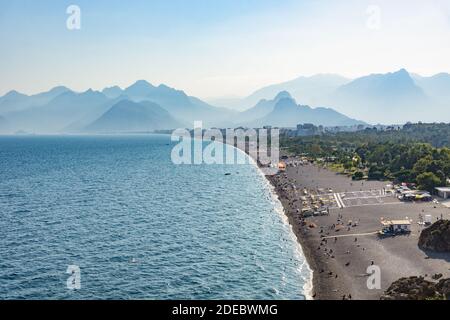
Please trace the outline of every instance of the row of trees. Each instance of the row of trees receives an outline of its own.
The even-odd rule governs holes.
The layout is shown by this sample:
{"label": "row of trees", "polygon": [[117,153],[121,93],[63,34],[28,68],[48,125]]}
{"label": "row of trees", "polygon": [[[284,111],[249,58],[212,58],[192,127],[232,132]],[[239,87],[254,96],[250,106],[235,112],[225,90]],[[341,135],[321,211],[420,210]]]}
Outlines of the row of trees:
{"label": "row of trees", "polygon": [[399,144],[395,143],[378,143],[359,146],[355,151],[361,158],[361,165],[368,168],[368,179],[391,179],[400,182],[404,182],[417,183],[421,189],[432,191],[438,186],[445,186],[450,175],[450,149],[445,147],[443,148],[435,148],[428,144],[418,143]]}

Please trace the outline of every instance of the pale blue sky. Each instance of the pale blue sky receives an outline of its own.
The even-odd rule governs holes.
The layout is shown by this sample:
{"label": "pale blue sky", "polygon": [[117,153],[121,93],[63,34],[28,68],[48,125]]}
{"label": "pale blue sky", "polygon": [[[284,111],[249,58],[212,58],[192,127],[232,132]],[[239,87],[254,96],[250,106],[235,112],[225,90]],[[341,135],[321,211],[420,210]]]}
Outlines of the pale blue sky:
{"label": "pale blue sky", "polygon": [[[139,79],[145,79],[155,84],[164,83],[203,98],[248,94],[264,85],[287,80],[298,76],[319,73],[338,73],[352,78],[369,73],[393,71],[404,67],[413,72],[429,75],[440,72],[450,72],[450,0],[349,0],[345,1],[325,0],[149,0],[143,1],[87,0],[0,0],[0,95],[12,89],[27,93],[39,92],[57,85],[65,85],[76,90],[97,89],[116,84],[124,87]],[[81,30],[69,31],[66,27],[66,7],[76,3],[81,9]],[[377,5],[381,11],[380,29],[367,27],[369,17],[367,10],[370,5]]]}

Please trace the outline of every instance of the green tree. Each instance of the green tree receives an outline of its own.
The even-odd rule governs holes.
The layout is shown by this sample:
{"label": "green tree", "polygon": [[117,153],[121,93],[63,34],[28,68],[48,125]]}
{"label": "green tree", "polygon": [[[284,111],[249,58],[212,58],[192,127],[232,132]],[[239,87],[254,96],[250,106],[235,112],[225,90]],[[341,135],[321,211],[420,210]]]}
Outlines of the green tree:
{"label": "green tree", "polygon": [[353,165],[352,161],[349,160],[345,162],[344,163],[343,165],[344,169],[348,170],[352,169]]}
{"label": "green tree", "polygon": [[352,179],[355,180],[362,180],[364,177],[364,173],[360,171],[358,171],[354,173]]}
{"label": "green tree", "polygon": [[423,158],[422,158],[416,162],[413,168],[413,173],[417,176],[428,171],[432,171],[429,169],[433,161],[433,159],[431,156],[427,156]]}
{"label": "green tree", "polygon": [[426,172],[417,176],[417,182],[420,189],[426,190],[432,192],[436,187],[440,186],[441,182],[441,179],[433,173],[431,172]]}

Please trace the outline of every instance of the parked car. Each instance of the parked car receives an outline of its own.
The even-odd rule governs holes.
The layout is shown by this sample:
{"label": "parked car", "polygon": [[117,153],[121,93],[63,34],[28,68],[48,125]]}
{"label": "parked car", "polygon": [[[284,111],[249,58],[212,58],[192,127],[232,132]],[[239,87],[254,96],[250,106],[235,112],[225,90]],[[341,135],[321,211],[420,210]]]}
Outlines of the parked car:
{"label": "parked car", "polygon": [[418,194],[420,195],[416,195],[416,199],[414,200],[429,202],[433,200],[433,197],[429,194]]}

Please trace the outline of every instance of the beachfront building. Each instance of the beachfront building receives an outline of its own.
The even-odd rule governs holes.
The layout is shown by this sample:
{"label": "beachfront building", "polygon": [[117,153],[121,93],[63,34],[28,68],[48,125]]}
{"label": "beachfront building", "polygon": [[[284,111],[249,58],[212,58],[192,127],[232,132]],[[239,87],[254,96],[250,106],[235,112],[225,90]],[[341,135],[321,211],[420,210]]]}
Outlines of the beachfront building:
{"label": "beachfront building", "polygon": [[406,233],[410,233],[411,231],[411,221],[409,220],[382,220],[381,222],[383,227],[382,229],[382,233],[385,234],[393,234]]}
{"label": "beachfront building", "polygon": [[450,187],[438,187],[440,188],[436,188],[436,190],[438,194],[439,197],[446,199],[450,198]]}

